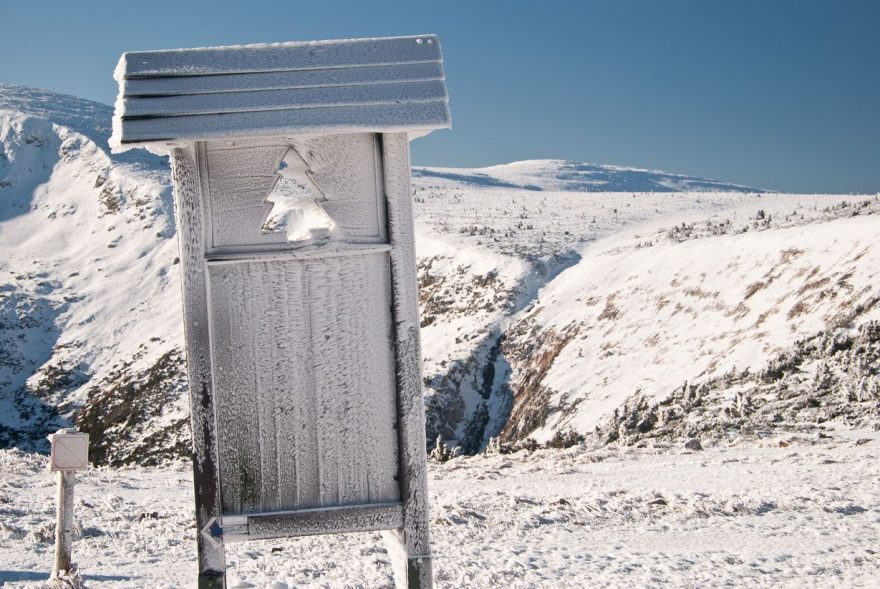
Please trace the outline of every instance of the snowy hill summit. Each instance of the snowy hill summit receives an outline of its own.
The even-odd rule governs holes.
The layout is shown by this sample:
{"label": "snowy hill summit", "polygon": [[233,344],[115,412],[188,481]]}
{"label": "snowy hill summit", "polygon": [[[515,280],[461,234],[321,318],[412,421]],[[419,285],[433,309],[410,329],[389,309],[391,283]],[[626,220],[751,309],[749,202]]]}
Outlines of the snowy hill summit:
{"label": "snowy hill summit", "polygon": [[425,182],[437,182],[448,181],[452,184],[489,187],[500,187],[539,191],[600,192],[684,192],[700,191],[707,192],[766,192],[766,190],[708,179],[647,169],[549,159],[521,161],[481,168],[458,168],[414,167],[413,177]]}
{"label": "snowy hill summit", "polygon": [[[417,168],[414,182],[428,442],[474,454],[488,448],[570,444],[585,440],[601,444],[701,437],[705,442],[784,431],[832,432],[842,428],[877,428],[880,402],[880,252],[877,196],[767,194],[745,187],[660,172],[539,159],[480,169]],[[110,106],[40,90],[0,84],[0,296],[0,446],[45,451],[45,434],[69,423],[91,434],[93,461],[98,464],[155,463],[187,453],[189,438],[174,214],[166,160],[136,150],[116,157],[108,154]]]}

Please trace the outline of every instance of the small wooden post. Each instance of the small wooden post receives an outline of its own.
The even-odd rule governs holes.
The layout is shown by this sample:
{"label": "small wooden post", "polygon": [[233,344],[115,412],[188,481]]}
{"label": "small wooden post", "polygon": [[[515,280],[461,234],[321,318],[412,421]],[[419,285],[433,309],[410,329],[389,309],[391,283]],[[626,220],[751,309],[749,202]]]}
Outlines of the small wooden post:
{"label": "small wooden post", "polygon": [[59,471],[58,477],[57,513],[56,532],[55,560],[52,574],[52,578],[71,571],[72,531],[73,523],[75,471]]}
{"label": "small wooden post", "polygon": [[74,566],[71,559],[74,499],[75,471],[88,468],[88,434],[79,433],[74,429],[61,429],[47,437],[51,444],[50,471],[58,472],[58,481],[55,561],[53,567],[52,578],[70,574]]}

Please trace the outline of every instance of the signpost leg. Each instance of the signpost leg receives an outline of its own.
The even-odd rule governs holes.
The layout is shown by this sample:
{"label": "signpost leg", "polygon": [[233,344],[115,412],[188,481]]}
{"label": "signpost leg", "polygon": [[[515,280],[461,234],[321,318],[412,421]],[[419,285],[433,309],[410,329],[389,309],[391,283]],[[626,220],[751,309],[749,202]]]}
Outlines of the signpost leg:
{"label": "signpost leg", "polygon": [[395,341],[396,378],[398,393],[401,498],[403,507],[404,527],[394,533],[405,552],[405,566],[395,576],[404,576],[406,589],[432,589],[432,567],[428,507],[424,401],[422,392],[421,355],[419,335],[418,298],[411,189],[409,179],[410,164],[408,137],[404,134],[386,134],[382,135],[385,185],[391,254],[393,306],[396,336]]}
{"label": "signpost leg", "polygon": [[71,570],[71,561],[74,493],[75,471],[58,471],[58,480],[57,513],[55,559],[52,578],[59,576],[63,572],[68,574]]}
{"label": "signpost leg", "polygon": [[176,213],[181,265],[188,375],[192,418],[194,479],[199,566],[198,589],[221,589],[225,587],[225,554],[222,542],[212,537],[207,531],[215,520],[221,516],[214,402],[210,357],[208,325],[207,280],[204,253],[204,214],[196,153],[196,149],[203,150],[205,145],[174,149],[172,153],[172,174],[176,199]]}

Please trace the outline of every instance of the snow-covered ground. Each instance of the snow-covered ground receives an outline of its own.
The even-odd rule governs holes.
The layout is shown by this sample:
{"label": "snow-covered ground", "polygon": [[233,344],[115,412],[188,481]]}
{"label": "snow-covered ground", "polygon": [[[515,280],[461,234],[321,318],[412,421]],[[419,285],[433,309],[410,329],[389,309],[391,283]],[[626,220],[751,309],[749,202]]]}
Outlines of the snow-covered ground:
{"label": "snow-covered ground", "polygon": [[[436,585],[443,588],[676,587],[878,587],[880,561],[880,435],[848,433],[820,439],[799,437],[743,439],[695,453],[676,446],[583,448],[483,455],[430,464],[431,516]],[[79,477],[76,504],[79,528],[73,554],[89,588],[137,587],[170,588],[189,586],[196,573],[190,470],[185,462],[157,468],[134,467],[93,469]],[[378,534],[356,534],[234,544],[228,552],[229,587],[392,587],[390,561]],[[51,568],[54,479],[45,469],[46,457],[0,450],[0,585],[11,588],[39,587]]]}

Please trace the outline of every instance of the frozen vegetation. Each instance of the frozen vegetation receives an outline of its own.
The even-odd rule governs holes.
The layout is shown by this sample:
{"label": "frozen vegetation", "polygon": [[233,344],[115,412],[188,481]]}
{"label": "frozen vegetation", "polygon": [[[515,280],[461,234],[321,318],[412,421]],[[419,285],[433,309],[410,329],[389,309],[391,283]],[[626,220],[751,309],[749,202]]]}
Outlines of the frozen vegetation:
{"label": "frozen vegetation", "polygon": [[[674,586],[871,586],[879,573],[876,551],[880,521],[876,440],[880,413],[880,255],[877,195],[778,195],[732,184],[646,170],[542,159],[480,169],[417,168],[414,177],[425,392],[429,448],[437,580],[441,587]],[[78,491],[79,535],[73,551],[91,587],[179,587],[195,574],[191,484],[185,460],[189,439],[176,238],[167,162],[148,153],[107,154],[111,108],[68,96],[0,84],[0,345],[0,550],[0,584],[37,587],[51,561],[52,484],[44,469],[45,433],[70,422],[91,433],[93,468]],[[390,567],[384,549],[370,535],[238,545],[229,557],[235,587],[389,586]]]}

